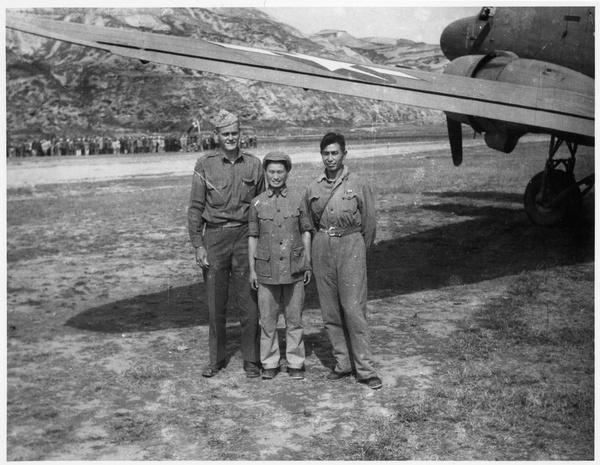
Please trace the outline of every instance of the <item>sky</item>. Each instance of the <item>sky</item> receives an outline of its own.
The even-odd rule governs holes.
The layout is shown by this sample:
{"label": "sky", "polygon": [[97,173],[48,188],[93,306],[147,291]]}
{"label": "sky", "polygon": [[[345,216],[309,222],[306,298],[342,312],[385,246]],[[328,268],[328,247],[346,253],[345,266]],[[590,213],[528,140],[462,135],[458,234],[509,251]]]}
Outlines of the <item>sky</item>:
{"label": "sky", "polygon": [[456,19],[476,15],[480,10],[481,6],[461,7],[391,7],[381,6],[367,7],[363,6],[321,7],[311,7],[293,8],[269,7],[269,4],[277,5],[282,2],[274,2],[265,1],[266,7],[258,8],[277,20],[296,28],[305,34],[313,34],[324,29],[344,30],[354,37],[384,37],[408,39],[413,41],[439,45],[439,38],[445,26]]}
{"label": "sky", "polygon": [[[113,0],[105,0],[101,7],[158,7],[163,8],[184,6],[189,7],[255,7],[268,14],[277,20],[294,27],[304,34],[313,34],[324,29],[344,30],[355,37],[387,37],[395,39],[400,38],[432,44],[438,44],[441,33],[445,26],[456,19],[477,14],[483,4],[463,0],[460,7],[445,5],[459,4],[452,1],[443,3],[445,6],[435,6],[428,0],[419,0],[420,7],[401,7],[395,6],[406,2],[386,0],[306,0],[302,2],[298,0],[129,0],[125,2]],[[31,7],[99,7],[97,0],[6,0],[6,8]],[[304,7],[296,7],[301,2]]]}

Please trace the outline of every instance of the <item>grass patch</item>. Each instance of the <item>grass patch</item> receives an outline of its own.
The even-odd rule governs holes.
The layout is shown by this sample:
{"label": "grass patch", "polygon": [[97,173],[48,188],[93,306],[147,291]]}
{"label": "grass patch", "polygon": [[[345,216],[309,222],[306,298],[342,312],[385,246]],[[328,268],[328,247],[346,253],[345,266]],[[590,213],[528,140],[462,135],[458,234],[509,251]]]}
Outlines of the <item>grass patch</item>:
{"label": "grass patch", "polygon": [[139,415],[134,418],[129,412],[117,412],[116,418],[110,423],[110,430],[111,442],[119,444],[130,444],[147,440],[155,437],[156,433],[157,425],[153,418],[151,418],[146,415]]}
{"label": "grass patch", "polygon": [[[439,371],[439,383],[431,389],[400,399],[392,418],[374,421],[367,440],[349,443],[336,454],[349,460],[590,460],[594,458],[594,392],[593,361],[594,354],[593,307],[580,309],[581,302],[574,302],[573,307],[557,305],[548,300],[547,291],[560,292],[561,285],[577,286],[578,280],[560,281],[565,274],[546,270],[515,276],[508,285],[503,295],[493,300],[476,315],[480,326],[455,332],[447,349],[438,354],[446,359]],[[575,309],[585,313],[585,317],[573,318]],[[546,321],[539,324],[540,308],[546,315]]]}

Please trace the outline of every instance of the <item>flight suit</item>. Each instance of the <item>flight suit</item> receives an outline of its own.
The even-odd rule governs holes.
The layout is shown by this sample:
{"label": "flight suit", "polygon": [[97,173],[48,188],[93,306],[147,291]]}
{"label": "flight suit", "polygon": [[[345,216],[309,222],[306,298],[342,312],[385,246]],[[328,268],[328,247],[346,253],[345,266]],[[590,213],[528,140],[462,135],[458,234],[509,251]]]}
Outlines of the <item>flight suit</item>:
{"label": "flight suit", "polygon": [[316,230],[312,244],[313,271],[317,288],[325,327],[331,342],[336,362],[335,372],[347,373],[355,369],[358,380],[365,380],[378,375],[373,365],[369,327],[366,319],[367,299],[366,251],[374,244],[376,230],[376,218],[373,193],[368,185],[344,166],[342,174],[334,181],[330,182],[324,173],[310,184],[305,195],[304,205]]}
{"label": "flight suit", "polygon": [[234,289],[240,314],[241,334],[241,350],[243,360],[256,363],[260,362],[259,335],[259,320],[256,295],[251,289],[249,283],[248,244],[248,216],[251,200],[265,190],[264,171],[260,160],[252,155],[241,151],[233,163],[224,155],[217,151],[199,158],[195,166],[188,212],[188,224],[191,241],[194,247],[205,247],[209,264],[208,269],[203,270],[203,277],[206,284],[209,319],[209,357],[211,366],[222,365],[226,358],[226,312],[230,278]]}

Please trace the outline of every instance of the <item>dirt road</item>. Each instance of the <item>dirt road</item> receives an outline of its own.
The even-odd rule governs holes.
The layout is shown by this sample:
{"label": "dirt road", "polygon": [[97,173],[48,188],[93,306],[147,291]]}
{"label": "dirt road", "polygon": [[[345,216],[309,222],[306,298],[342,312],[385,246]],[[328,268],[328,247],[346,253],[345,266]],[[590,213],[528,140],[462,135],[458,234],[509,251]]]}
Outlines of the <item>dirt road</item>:
{"label": "dirt road", "polygon": [[[8,169],[7,184],[8,188],[28,187],[45,184],[108,180],[136,177],[163,176],[189,176],[195,160],[201,153],[169,153],[165,154],[127,155],[100,156],[96,157],[92,156],[77,158],[73,157],[22,159],[8,159]],[[403,143],[395,143],[391,141],[382,143],[366,143],[350,150],[349,159],[383,156],[415,154],[436,150],[447,150],[447,141],[432,142],[426,141]],[[296,146],[288,150],[295,163],[320,163],[318,152],[318,145],[304,143]],[[269,151],[280,149],[285,144],[269,143],[248,151],[262,159]],[[466,140],[465,147],[476,147],[484,145],[483,139]],[[537,136],[530,136],[530,140],[537,140]]]}

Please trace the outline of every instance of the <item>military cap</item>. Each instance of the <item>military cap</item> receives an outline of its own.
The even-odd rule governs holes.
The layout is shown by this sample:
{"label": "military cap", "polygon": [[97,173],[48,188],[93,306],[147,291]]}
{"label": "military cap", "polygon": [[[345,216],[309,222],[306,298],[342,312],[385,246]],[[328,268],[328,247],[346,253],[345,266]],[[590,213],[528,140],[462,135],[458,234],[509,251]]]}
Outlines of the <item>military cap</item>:
{"label": "military cap", "polygon": [[214,124],[213,122],[215,128],[220,128],[228,126],[238,122],[237,116],[223,109],[214,117]]}
{"label": "military cap", "polygon": [[266,171],[267,166],[269,162],[279,162],[285,164],[288,172],[291,171],[292,166],[292,162],[290,157],[286,154],[282,152],[278,151],[268,153],[263,160],[263,167]]}

